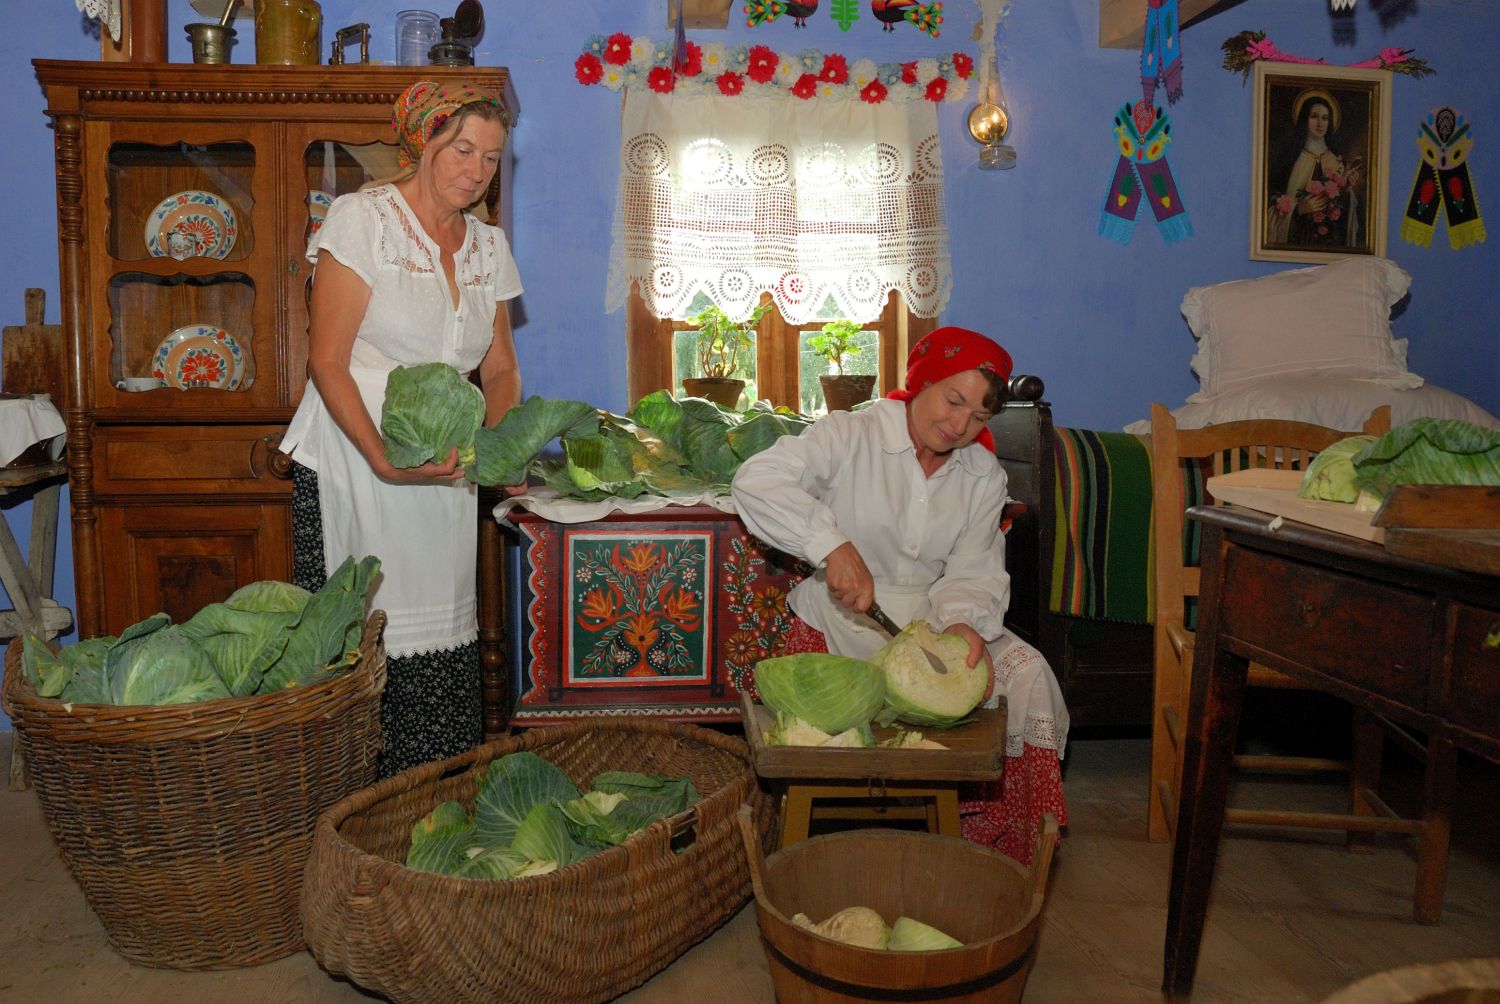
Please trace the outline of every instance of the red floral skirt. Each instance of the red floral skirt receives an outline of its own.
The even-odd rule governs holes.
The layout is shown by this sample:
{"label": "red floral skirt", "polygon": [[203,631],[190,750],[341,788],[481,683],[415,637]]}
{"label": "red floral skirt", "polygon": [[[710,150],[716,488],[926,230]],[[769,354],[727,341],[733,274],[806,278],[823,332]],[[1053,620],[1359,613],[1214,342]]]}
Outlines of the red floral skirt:
{"label": "red floral skirt", "polygon": [[[993,847],[1023,864],[1030,865],[1043,814],[1051,812],[1062,826],[1067,825],[1067,811],[1063,791],[1059,758],[1056,750],[1026,743],[1020,756],[1007,756],[1002,780],[960,786],[960,809],[962,833],[965,838],[980,845]],[[794,617],[785,642],[784,654],[828,652],[824,635],[799,618]]]}

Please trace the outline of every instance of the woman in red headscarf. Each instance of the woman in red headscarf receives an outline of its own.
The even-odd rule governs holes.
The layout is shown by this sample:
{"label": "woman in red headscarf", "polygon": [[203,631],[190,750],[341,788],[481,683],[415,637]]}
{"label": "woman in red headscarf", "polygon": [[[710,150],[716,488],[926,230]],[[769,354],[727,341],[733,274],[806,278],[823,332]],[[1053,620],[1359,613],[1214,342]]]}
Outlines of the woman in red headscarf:
{"label": "woman in red headscarf", "polygon": [[464,81],[418,81],[394,104],[393,125],[400,148],[400,173],[334,200],[306,255],[315,265],[310,302],[308,385],[280,448],[293,456],[294,582],[315,590],[346,556],[376,555],[383,562],[370,605],[386,611],[387,684],[382,700],[381,776],[469,749],[483,738],[476,610],[477,495],[458,463],[457,454],[413,468],[397,469],[386,459],[380,428],[387,376],[395,367],[444,362],[465,376],[477,371],[491,425],[520,400],[520,380],[506,302],[522,290],[504,232],[485,222],[482,204],[504,149],[506,118],[498,97]]}
{"label": "woman in red headscarf", "polygon": [[918,618],[969,643],[969,666],[988,660],[994,674],[988,707],[1007,697],[1007,759],[1004,786],[963,804],[965,835],[1028,863],[1042,814],[1050,811],[1066,824],[1059,760],[1066,741],[1068,715],[1056,680],[1040,653],[1003,627],[1010,594],[1000,527],[1007,477],[997,461],[987,422],[1005,401],[1012,361],[1004,349],[988,337],[962,328],[943,326],[919,341],[909,353],[905,388],[857,412],[834,411],[796,437],[784,437],[743,464],[733,481],[737,511],[754,535],[809,562],[817,571],[792,590],[787,603],[796,617],[787,642],[787,652],[828,651],[863,659],[872,656],[887,640],[862,614],[874,600],[900,625]]}

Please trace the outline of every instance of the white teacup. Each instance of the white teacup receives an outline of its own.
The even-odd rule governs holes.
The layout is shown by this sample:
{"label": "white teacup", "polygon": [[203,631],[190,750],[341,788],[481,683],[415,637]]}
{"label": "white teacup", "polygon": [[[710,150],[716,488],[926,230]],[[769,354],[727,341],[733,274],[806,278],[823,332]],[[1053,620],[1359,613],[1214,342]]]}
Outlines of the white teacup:
{"label": "white teacup", "polygon": [[161,380],[153,376],[151,377],[126,377],[116,382],[117,389],[129,392],[139,392],[162,388],[167,385]]}

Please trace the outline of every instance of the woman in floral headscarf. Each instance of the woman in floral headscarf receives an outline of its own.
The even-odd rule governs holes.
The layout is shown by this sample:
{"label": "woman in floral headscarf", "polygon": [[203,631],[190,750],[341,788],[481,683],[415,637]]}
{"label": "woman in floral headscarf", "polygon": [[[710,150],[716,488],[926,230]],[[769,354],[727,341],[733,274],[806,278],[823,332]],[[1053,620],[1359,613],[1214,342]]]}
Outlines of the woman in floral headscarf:
{"label": "woman in floral headscarf", "polygon": [[475,215],[487,195],[504,147],[506,115],[498,98],[471,84],[419,81],[402,94],[392,113],[403,168],[397,176],[335,199],[307,252],[315,267],[310,304],[308,386],[281,446],[294,460],[294,582],[312,590],[347,556],[376,555],[383,563],[371,604],[387,613],[388,679],[382,706],[382,777],[422,762],[460,753],[483,739],[476,615],[477,494],[458,463],[457,454],[410,469],[396,469],[386,459],[379,427],[387,376],[396,366],[443,362],[465,375],[477,369],[486,404],[486,423],[495,424],[519,399],[521,386],[506,303],[522,289],[504,233]]}
{"label": "woman in floral headscarf", "polygon": [[875,599],[899,625],[919,618],[969,643],[968,665],[988,661],[994,678],[986,706],[1008,699],[1005,781],[962,805],[964,835],[1029,863],[1042,813],[1051,812],[1066,824],[1059,762],[1069,721],[1058,684],[1041,654],[1003,627],[1010,591],[1000,524],[1006,494],[1006,475],[997,460],[987,422],[1005,401],[1012,359],[996,342],[974,331],[943,326],[919,341],[909,353],[905,388],[858,412],[834,411],[796,437],[784,437],[743,464],[732,482],[736,509],[754,534],[787,552],[804,558],[818,570],[792,590],[788,604],[796,617],[787,642],[787,652],[829,651],[867,660],[887,640],[861,615]]}

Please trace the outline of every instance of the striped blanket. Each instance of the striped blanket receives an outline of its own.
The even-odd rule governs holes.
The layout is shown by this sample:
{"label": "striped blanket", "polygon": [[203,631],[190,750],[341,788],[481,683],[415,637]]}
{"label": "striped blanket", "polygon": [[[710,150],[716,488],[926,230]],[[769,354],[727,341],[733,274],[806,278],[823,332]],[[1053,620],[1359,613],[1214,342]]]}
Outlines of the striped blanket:
{"label": "striped blanket", "polygon": [[[1056,427],[1054,440],[1055,474],[1055,533],[1049,606],[1052,612],[1085,618],[1150,624],[1154,619],[1152,516],[1152,476],[1148,437]],[[1208,461],[1183,461],[1183,508],[1208,503],[1204,484],[1210,472]],[[1182,544],[1187,565],[1199,564],[1200,524],[1194,520],[1185,520]]]}
{"label": "striped blanket", "polygon": [[1152,578],[1152,478],[1148,439],[1129,434],[1060,428],[1054,429],[1056,527],[1049,604],[1052,612],[1087,618],[1150,624],[1154,617],[1154,592]]}

